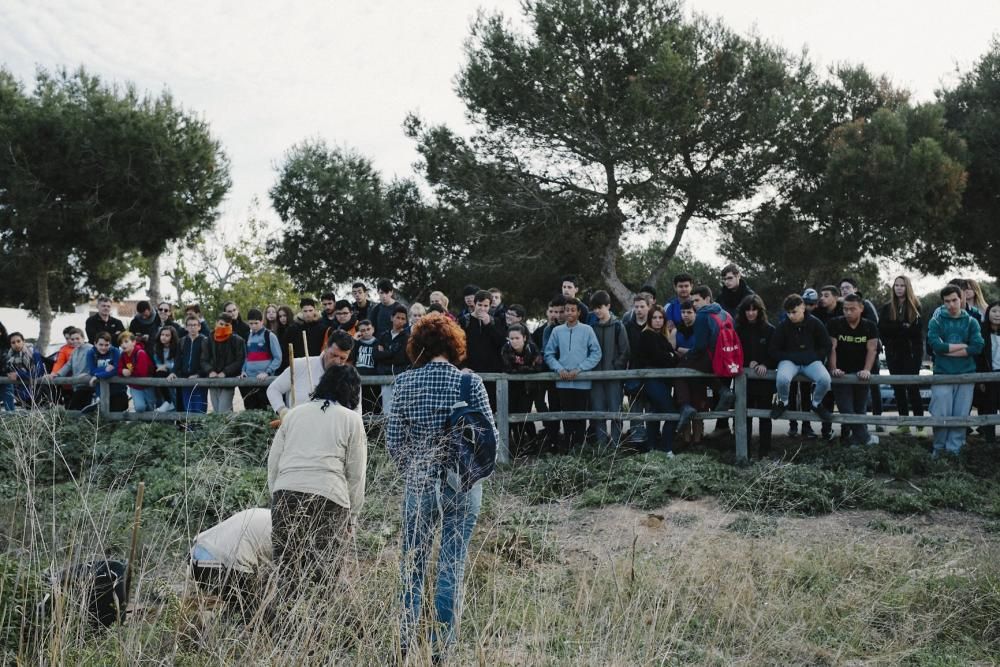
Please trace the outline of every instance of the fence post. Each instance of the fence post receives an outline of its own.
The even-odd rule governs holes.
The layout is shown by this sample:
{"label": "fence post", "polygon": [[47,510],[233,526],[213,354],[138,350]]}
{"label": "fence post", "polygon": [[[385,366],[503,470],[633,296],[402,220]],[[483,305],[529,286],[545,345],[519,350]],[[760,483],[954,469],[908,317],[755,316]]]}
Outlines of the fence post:
{"label": "fence post", "polygon": [[735,394],[735,417],[734,430],[736,446],[736,459],[738,465],[748,464],[748,447],[750,436],[747,426],[747,403],[748,381],[745,373],[740,373],[735,378],[734,388]]}
{"label": "fence post", "polygon": [[500,463],[509,463],[510,459],[509,440],[510,427],[509,416],[509,385],[506,377],[502,377],[496,381],[496,390],[497,412],[496,418],[499,435],[499,445],[497,455],[497,461]]}
{"label": "fence post", "polygon": [[106,419],[110,413],[110,393],[111,395],[110,385],[107,380],[102,379],[98,381],[100,394],[99,399],[99,414],[102,419]]}

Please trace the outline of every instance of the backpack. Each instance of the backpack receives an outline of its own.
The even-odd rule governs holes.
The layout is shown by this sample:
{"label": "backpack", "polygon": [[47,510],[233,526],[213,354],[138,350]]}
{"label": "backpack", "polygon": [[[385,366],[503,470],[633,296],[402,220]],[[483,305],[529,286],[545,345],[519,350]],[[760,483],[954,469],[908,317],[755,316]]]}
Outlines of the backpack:
{"label": "backpack", "polygon": [[461,377],[459,401],[452,406],[452,411],[445,423],[446,433],[451,445],[449,455],[443,471],[443,476],[447,484],[457,492],[468,492],[479,481],[491,475],[495,468],[497,449],[496,433],[488,417],[471,406],[472,374],[466,373]]}
{"label": "backpack", "polygon": [[712,371],[715,376],[726,378],[731,378],[741,373],[743,369],[743,353],[740,341],[733,324],[733,318],[728,315],[724,321],[714,313],[709,313],[718,326],[718,333],[714,350],[710,349],[710,356],[712,364]]}

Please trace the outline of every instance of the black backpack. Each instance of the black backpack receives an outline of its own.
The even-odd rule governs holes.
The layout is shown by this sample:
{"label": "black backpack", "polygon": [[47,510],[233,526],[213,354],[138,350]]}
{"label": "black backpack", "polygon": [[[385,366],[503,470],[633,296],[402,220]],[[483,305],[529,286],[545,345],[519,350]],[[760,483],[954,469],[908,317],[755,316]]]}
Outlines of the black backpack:
{"label": "black backpack", "polygon": [[459,401],[452,406],[452,411],[445,423],[445,427],[450,446],[450,450],[442,475],[446,483],[457,492],[468,492],[479,481],[491,475],[495,468],[497,449],[496,432],[488,416],[471,407],[472,374],[466,373],[461,377]]}

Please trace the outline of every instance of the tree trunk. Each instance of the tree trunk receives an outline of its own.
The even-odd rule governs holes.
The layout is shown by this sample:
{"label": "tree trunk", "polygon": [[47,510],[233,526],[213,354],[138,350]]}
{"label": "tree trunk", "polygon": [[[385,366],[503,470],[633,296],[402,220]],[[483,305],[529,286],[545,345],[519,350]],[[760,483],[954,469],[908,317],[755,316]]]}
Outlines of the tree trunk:
{"label": "tree trunk", "polygon": [[36,344],[36,349],[44,356],[50,338],[53,319],[53,314],[50,299],[47,267],[40,268],[37,278],[39,324],[39,332]]}
{"label": "tree trunk", "polygon": [[673,236],[663,255],[651,273],[648,280],[649,284],[655,285],[664,277],[670,262],[676,254],[681,240],[688,224],[693,215],[694,209],[693,201],[689,199],[688,204],[682,212],[675,227]]}
{"label": "tree trunk", "polygon": [[161,274],[161,253],[158,253],[149,258],[148,276],[149,280],[148,296],[150,301],[155,309],[157,305],[161,300],[160,290]]}

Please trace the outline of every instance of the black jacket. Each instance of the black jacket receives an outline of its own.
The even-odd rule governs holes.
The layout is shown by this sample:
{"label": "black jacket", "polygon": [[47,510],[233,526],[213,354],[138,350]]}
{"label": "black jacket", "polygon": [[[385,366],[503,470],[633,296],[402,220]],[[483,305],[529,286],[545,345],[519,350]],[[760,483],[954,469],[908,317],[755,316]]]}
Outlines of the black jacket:
{"label": "black jacket", "polygon": [[225,341],[220,343],[214,340],[209,340],[202,347],[201,367],[205,376],[210,372],[223,373],[225,377],[236,377],[241,374],[246,355],[246,348],[244,339],[234,333]]}
{"label": "black jacket", "polygon": [[813,316],[807,314],[801,323],[795,324],[787,318],[777,326],[769,344],[769,354],[775,363],[785,360],[791,361],[801,366],[810,364],[815,361],[825,362],[832,347],[831,339],[825,326],[820,320]]}
{"label": "black jacket", "polygon": [[250,330],[249,326],[241,317],[232,322],[233,333],[239,335],[245,342],[249,336]]}
{"label": "black jacket", "polygon": [[203,377],[206,373],[203,371],[201,362],[204,348],[208,346],[208,339],[204,336],[200,335],[193,340],[188,335],[181,338],[180,347],[175,364],[174,371],[175,375],[181,378],[187,378],[193,375],[198,375]]}
{"label": "black jacket", "polygon": [[645,323],[641,324],[637,323],[633,314],[627,320],[623,320],[629,342],[630,356],[630,366],[638,368],[638,360],[641,336]]}
{"label": "black jacket", "polygon": [[677,355],[673,346],[668,338],[652,330],[643,330],[639,338],[638,351],[633,368],[674,368],[677,364]]}
{"label": "black jacket", "polygon": [[748,324],[737,326],[737,331],[743,352],[744,366],[749,367],[752,361],[763,365],[772,371],[776,364],[771,356],[770,343],[775,331],[775,327],[769,323],[765,325],[764,323]]}
{"label": "black jacket", "polygon": [[897,319],[892,319],[891,314],[893,306],[893,302],[888,302],[880,309],[879,316],[877,320],[880,338],[885,347],[886,360],[901,357],[905,358],[912,356],[922,360],[925,333],[922,319],[919,313],[912,324],[901,317]]}
{"label": "black jacket", "polygon": [[493,322],[486,324],[474,317],[468,316],[461,320],[461,325],[466,334],[467,354],[465,366],[477,372],[502,372],[502,362],[500,351],[506,342],[506,338],[499,327]]}
{"label": "black jacket", "polygon": [[[317,356],[321,353],[326,327],[321,320],[307,323],[297,319],[287,328],[283,344],[292,343],[294,358],[301,358],[306,356],[303,340],[303,332],[305,332],[308,345],[309,356]],[[282,350],[283,355],[287,355],[287,346]]]}
{"label": "black jacket", "polygon": [[406,328],[393,339],[391,329],[376,337],[383,350],[376,348],[373,353],[376,363],[376,372],[381,375],[394,375],[404,372],[409,366],[406,349],[410,329]]}
{"label": "black jacket", "polygon": [[992,331],[991,325],[987,320],[981,323],[981,331],[984,342],[984,347],[982,353],[976,357],[977,372],[992,372],[992,339],[991,335]]}
{"label": "black jacket", "polygon": [[736,318],[739,305],[746,296],[755,294],[743,278],[740,278],[739,284],[735,290],[730,290],[723,285],[716,300],[727,313]]}
{"label": "black jacket", "polygon": [[116,318],[110,316],[107,322],[102,321],[98,314],[94,314],[87,319],[85,323],[85,329],[88,340],[91,344],[95,343],[99,333],[104,332],[111,334],[113,347],[118,345],[118,335],[126,330],[122,321]]}

